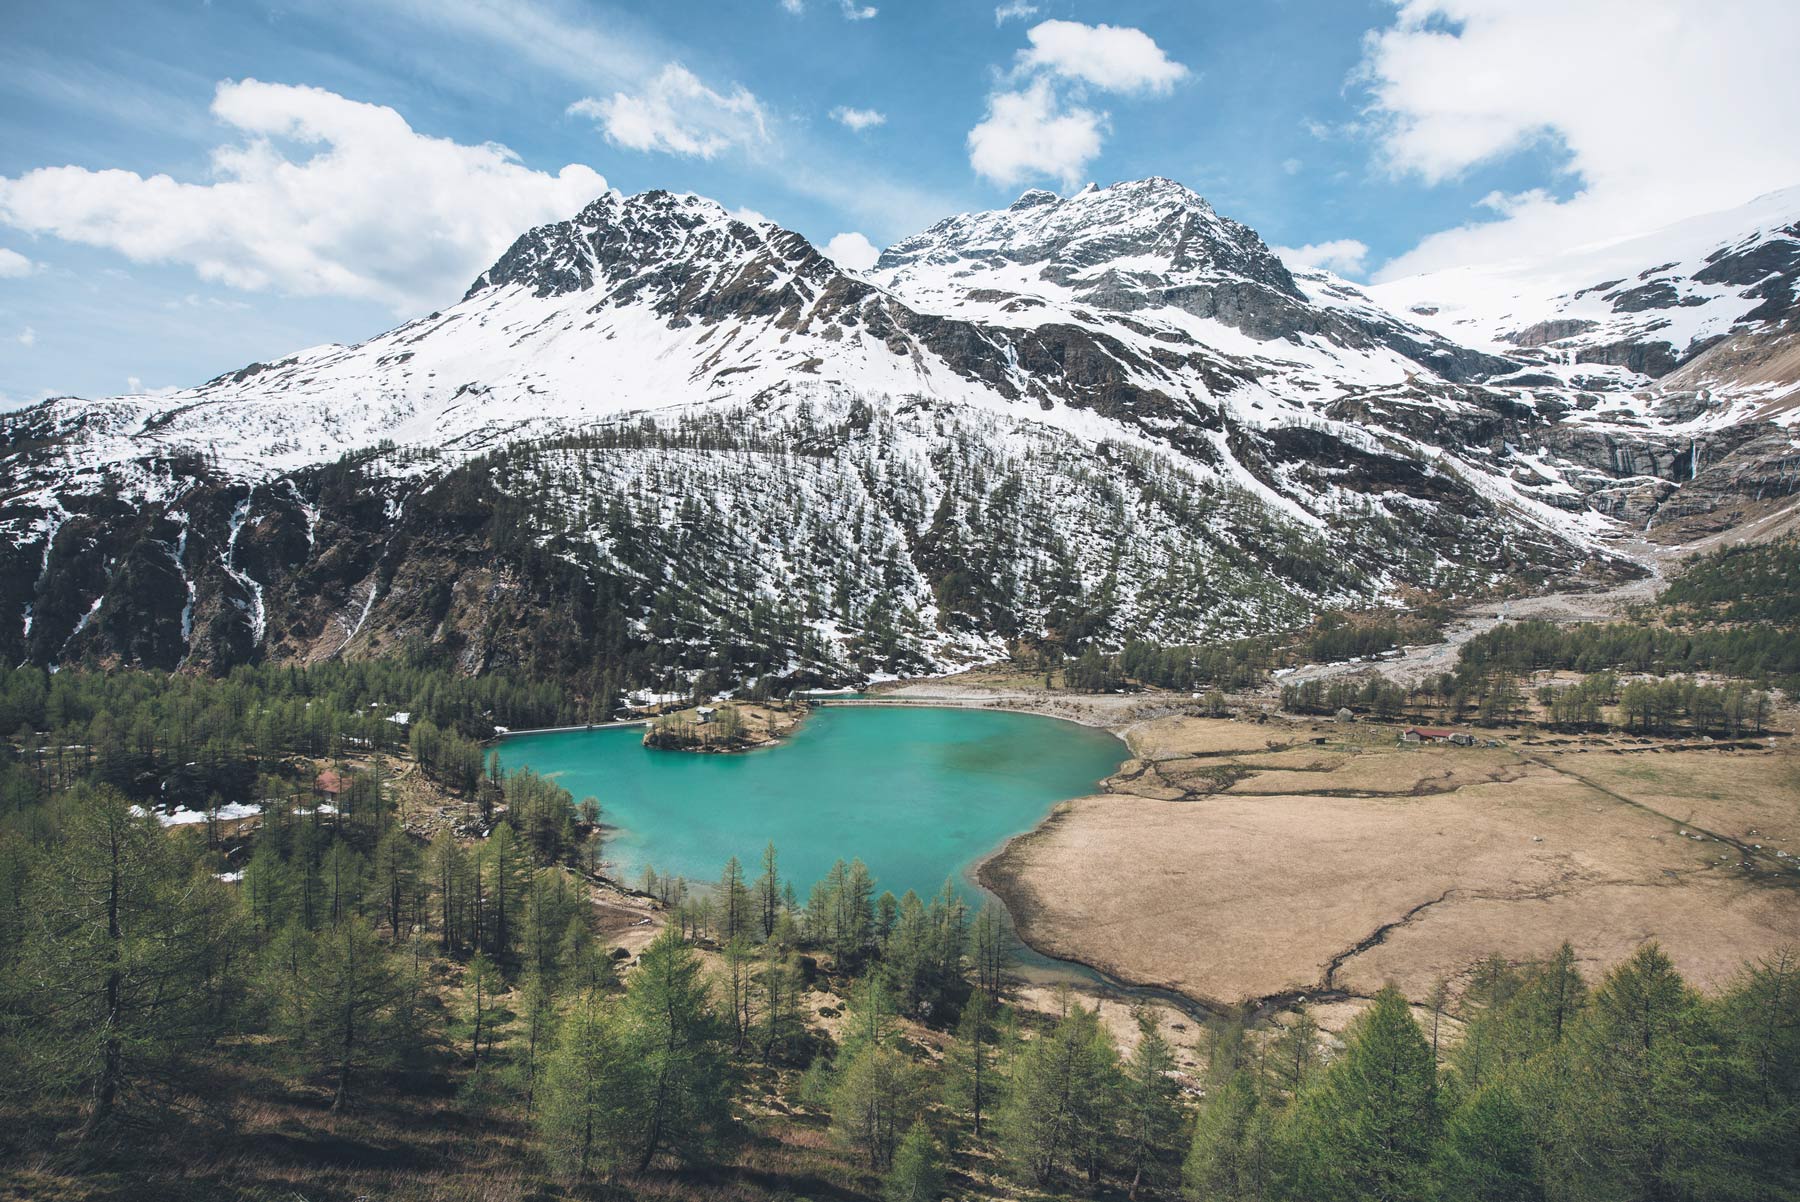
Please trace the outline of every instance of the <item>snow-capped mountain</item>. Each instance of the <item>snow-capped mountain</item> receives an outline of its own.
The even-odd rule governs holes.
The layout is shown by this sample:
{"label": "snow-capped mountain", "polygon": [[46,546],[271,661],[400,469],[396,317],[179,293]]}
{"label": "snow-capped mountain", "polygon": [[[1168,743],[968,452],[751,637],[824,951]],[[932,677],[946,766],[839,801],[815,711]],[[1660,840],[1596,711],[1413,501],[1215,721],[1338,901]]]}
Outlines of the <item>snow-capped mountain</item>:
{"label": "snow-capped mountain", "polygon": [[1690,363],[1735,333],[1764,333],[1793,315],[1800,278],[1800,187],[1768,194],[1740,208],[1695,217],[1656,232],[1589,246],[1553,258],[1446,270],[1375,286],[1369,293],[1391,309],[1462,343],[1526,359],[1540,366],[1606,372],[1614,380],[1630,385],[1632,373],[1661,378]]}
{"label": "snow-capped mountain", "polygon": [[[1152,178],[1062,197],[1030,191],[1005,210],[953,217],[891,248],[867,275],[841,270],[797,233],[736,219],[711,201],[661,192],[601,196],[572,219],[526,232],[452,306],[352,347],[323,346],[232,372],[174,396],[52,401],[1,420],[0,656],[44,662],[236,663],[425,648],[476,669],[499,662],[589,668],[621,687],[711,672],[723,679],[794,673],[837,678],[993,657],[1011,640],[1184,642],[1288,627],[1324,607],[1585,571],[1630,572],[1610,544],[1663,512],[1686,480],[1733,461],[1729,485],[1684,513],[1728,520],[1746,486],[1786,498],[1787,427],[1746,415],[1731,382],[1683,392],[1618,364],[1590,376],[1499,328],[1475,338],[1447,307],[1410,302],[1402,315],[1344,280],[1289,272],[1256,234],[1173,181]],[[1769,313],[1733,316],[1739,333],[1777,327],[1792,315],[1791,272],[1785,301],[1760,277]]]}

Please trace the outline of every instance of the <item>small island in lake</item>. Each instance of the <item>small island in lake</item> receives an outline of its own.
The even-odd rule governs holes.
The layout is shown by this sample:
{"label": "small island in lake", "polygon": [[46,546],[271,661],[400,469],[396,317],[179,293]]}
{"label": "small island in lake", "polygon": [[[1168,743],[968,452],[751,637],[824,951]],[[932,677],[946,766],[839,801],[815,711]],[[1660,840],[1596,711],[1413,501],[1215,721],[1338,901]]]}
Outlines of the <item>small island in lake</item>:
{"label": "small island in lake", "polygon": [[650,722],[643,739],[644,747],[706,753],[726,753],[746,750],[775,743],[796,730],[811,707],[805,701],[776,699],[763,702],[736,702],[696,706],[661,714]]}

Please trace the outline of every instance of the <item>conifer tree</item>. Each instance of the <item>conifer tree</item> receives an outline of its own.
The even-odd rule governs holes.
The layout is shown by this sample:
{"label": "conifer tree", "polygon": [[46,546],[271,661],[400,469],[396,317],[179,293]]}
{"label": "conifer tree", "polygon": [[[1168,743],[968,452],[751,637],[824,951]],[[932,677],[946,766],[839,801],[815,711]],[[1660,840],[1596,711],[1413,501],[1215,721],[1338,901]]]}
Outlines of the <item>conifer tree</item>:
{"label": "conifer tree", "polygon": [[1537,1202],[1545,1196],[1535,1161],[1535,1147],[1526,1117],[1511,1089],[1502,1083],[1492,1084],[1475,1093],[1447,1122],[1443,1142],[1434,1155],[1430,1175],[1437,1196],[1473,1202]]}
{"label": "conifer tree", "polygon": [[1152,1011],[1140,1009],[1134,1017],[1140,1036],[1125,1065],[1121,1104],[1125,1169],[1130,1175],[1128,1197],[1134,1199],[1143,1185],[1159,1191],[1172,1174],[1172,1163],[1182,1119],[1179,1107],[1179,1089],[1171,1075],[1176,1066],[1175,1054]]}
{"label": "conifer tree", "polygon": [[1244,1202],[1265,1197],[1270,1183],[1267,1109],[1257,1090],[1253,1072],[1240,1066],[1209,1082],[1208,1093],[1196,1116],[1191,1144],[1183,1165],[1183,1183],[1186,1196],[1199,1202]]}
{"label": "conifer tree", "polygon": [[388,953],[365,920],[353,916],[313,935],[307,962],[286,1005],[287,1026],[292,1042],[307,1064],[330,1073],[334,1083],[332,1110],[342,1109],[352,1101],[356,1072],[404,1053],[405,1047],[395,1041],[394,1009],[401,996],[401,987]]}
{"label": "conifer tree", "polygon": [[1723,1057],[1703,1004],[1657,945],[1647,944],[1607,976],[1573,1032],[1575,1089],[1565,1118],[1582,1172],[1581,1187],[1597,1197],[1686,1198],[1700,1176],[1710,1177],[1716,1189],[1743,1170],[1732,1162],[1723,1123],[1727,1116],[1716,1091]]}
{"label": "conifer tree", "polygon": [[1051,1032],[1023,1044],[1010,1067],[1008,1086],[999,1122],[1007,1155],[1026,1177],[1041,1187],[1049,1184],[1067,1169],[1085,1173],[1091,1185],[1097,1182],[1100,1168],[1099,1154],[1110,1130],[1120,1081],[1117,1052],[1094,1012],[1074,1003]]}
{"label": "conifer tree", "polygon": [[718,1133],[727,1115],[731,1076],[720,1046],[718,1020],[710,1005],[699,959],[674,930],[666,928],[642,954],[628,985],[623,1011],[628,1054],[637,1060],[644,1084],[638,1111],[642,1132],[636,1152],[637,1169],[646,1169],[661,1150],[689,1154],[706,1146]]}
{"label": "conifer tree", "polygon": [[551,1161],[575,1178],[612,1177],[641,1151],[642,1127],[638,1110],[646,1090],[645,1066],[633,1056],[617,1007],[589,990],[564,1019],[553,1050],[546,1064],[538,1125]]}
{"label": "conifer tree", "polygon": [[752,920],[750,894],[745,884],[741,864],[735,855],[726,862],[719,881],[715,910],[721,943],[727,943],[741,935],[748,935]]}
{"label": "conifer tree", "polygon": [[942,1149],[922,1120],[915,1120],[899,1143],[894,1155],[892,1167],[883,1181],[883,1202],[939,1202],[942,1196],[945,1180]]}
{"label": "conifer tree", "polygon": [[762,858],[762,872],[757,880],[755,888],[760,919],[762,939],[766,940],[772,937],[777,919],[782,907],[782,885],[778,870],[778,856],[775,844],[772,840],[766,844]]}
{"label": "conifer tree", "polygon": [[503,987],[499,971],[486,954],[478,951],[470,961],[466,972],[464,989],[470,1026],[471,1060],[478,1070],[483,1060],[484,1047],[491,1047],[494,1037],[495,1010],[498,1004],[498,996]]}
{"label": "conifer tree", "polygon": [[178,1079],[194,1053],[210,1039],[220,1016],[214,993],[222,986],[217,967],[234,952],[237,926],[235,900],[208,873],[188,871],[156,824],[109,786],[74,791],[63,807],[62,836],[35,867],[26,884],[19,955],[0,986],[6,1025],[21,1056],[17,1067],[55,1090],[76,1082],[89,1099],[81,1139],[91,1137],[111,1118],[126,1089]]}
{"label": "conifer tree", "polygon": [[1391,986],[1384,988],[1345,1033],[1346,1050],[1325,1072],[1319,1088],[1302,1099],[1301,1172],[1305,1187],[1317,1196],[1360,1197],[1399,1200],[1425,1197],[1428,1179],[1425,1169],[1438,1130],[1436,1072],[1429,1047],[1404,998]]}
{"label": "conifer tree", "polygon": [[972,1133],[978,1140],[983,1136],[985,1119],[991,1107],[996,1090],[994,1067],[994,1047],[993,1002],[985,992],[977,990],[970,997],[962,1010],[954,1042],[947,1051],[945,1085],[946,1099],[953,1108],[969,1115]]}

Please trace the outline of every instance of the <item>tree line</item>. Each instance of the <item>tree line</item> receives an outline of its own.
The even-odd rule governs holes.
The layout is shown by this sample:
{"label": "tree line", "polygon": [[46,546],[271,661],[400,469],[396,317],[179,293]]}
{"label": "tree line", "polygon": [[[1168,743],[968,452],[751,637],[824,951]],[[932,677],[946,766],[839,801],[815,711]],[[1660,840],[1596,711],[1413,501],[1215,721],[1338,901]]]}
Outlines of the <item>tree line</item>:
{"label": "tree line", "polygon": [[[464,1113],[523,1115],[540,1170],[581,1186],[621,1182],[656,1165],[678,1172],[730,1161],[770,1095],[824,1119],[858,1180],[877,1180],[886,1197],[923,1202],[989,1165],[1024,1189],[1066,1195],[1214,1199],[1775,1199],[1800,1196],[1800,975],[1791,959],[1753,966],[1719,996],[1699,995],[1651,945],[1590,986],[1567,946],[1541,964],[1481,963],[1459,999],[1444,985],[1416,1009],[1390,987],[1335,1041],[1301,1007],[1267,1030],[1219,1021],[1206,1033],[1203,1068],[1185,1072],[1163,1026],[1146,1010],[1123,1047],[1098,1013],[1065,995],[1047,1016],[1009,1003],[1004,919],[969,907],[950,886],[928,899],[882,891],[860,861],[841,862],[802,896],[768,846],[750,872],[734,859],[706,886],[650,871],[643,884],[670,904],[667,922],[623,979],[596,935],[584,871],[542,856],[504,814],[486,836],[403,847],[389,825],[334,837],[315,859],[317,810],[266,830],[235,888],[197,832],[166,832],[114,788],[85,784],[54,799],[36,836],[0,843],[12,863],[0,923],[0,1050],[18,1070],[0,1084],[8,1108],[68,1117],[70,1138],[87,1141],[171,1104],[194,1106],[239,1064],[287,1075],[339,1108],[449,1080]],[[822,988],[845,1000],[842,1014],[818,1002]]]}

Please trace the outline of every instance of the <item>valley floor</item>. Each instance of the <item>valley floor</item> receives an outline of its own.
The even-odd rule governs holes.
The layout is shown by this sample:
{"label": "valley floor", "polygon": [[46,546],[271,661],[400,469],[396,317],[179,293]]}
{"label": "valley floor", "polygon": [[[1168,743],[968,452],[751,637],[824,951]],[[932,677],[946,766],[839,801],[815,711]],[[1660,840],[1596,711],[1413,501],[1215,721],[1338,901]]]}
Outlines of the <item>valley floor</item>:
{"label": "valley floor", "polygon": [[1545,956],[1567,938],[1593,978],[1655,939],[1697,986],[1722,989],[1747,961],[1771,955],[1800,936],[1800,713],[1778,712],[1770,735],[1738,741],[1538,733],[1533,727],[1473,730],[1478,747],[1402,745],[1399,725],[1294,719],[1276,712],[1279,685],[1371,673],[1407,684],[1454,668],[1461,645],[1505,619],[1604,620],[1654,596],[1665,580],[1658,554],[1645,554],[1653,573],[1621,587],[1472,605],[1446,628],[1447,642],[1406,648],[1389,659],[1304,666],[1257,695],[1233,699],[1241,720],[1204,719],[1193,696],[1172,693],[1084,694],[1044,689],[1041,679],[999,668],[881,687],[879,697],[1019,709],[1114,729],[1135,755],[1096,795],[1072,800],[980,867],[981,882],[1004,900],[1026,942],[1045,954],[1086,964],[1122,982],[1169,990],[1214,1008],[1265,1010],[1297,999],[1355,1004],[1390,981],[1421,1002],[1441,978],[1455,984],[1491,953],[1516,962]]}
{"label": "valley floor", "polygon": [[983,882],[1003,897],[1029,943],[1047,953],[1088,963],[1121,980],[1161,986],[1219,1005],[1367,997],[1391,981],[1417,1002],[1443,977],[1455,982],[1491,952],[1515,962],[1544,957],[1566,938],[1595,977],[1650,939],[1659,940],[1687,978],[1704,988],[1722,988],[1743,964],[1793,943],[1800,921],[1800,753],[1782,736],[1716,746],[1636,738],[1507,736],[1499,747],[1397,746],[1398,727],[1307,722],[1253,723],[1174,717],[1138,724],[1127,733],[1136,754],[1099,794],[1067,803],[983,867]]}

